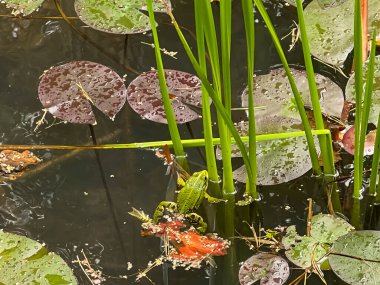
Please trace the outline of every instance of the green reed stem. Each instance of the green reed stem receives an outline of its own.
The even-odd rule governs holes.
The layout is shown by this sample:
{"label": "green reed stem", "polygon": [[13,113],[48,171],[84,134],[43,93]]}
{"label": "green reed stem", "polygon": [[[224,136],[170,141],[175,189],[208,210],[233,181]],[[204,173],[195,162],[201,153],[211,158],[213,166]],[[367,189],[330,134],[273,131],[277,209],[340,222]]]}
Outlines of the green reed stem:
{"label": "green reed stem", "polygon": [[[304,17],[303,9],[301,0],[297,0],[297,9],[299,24],[300,31],[301,35],[304,58],[306,68],[307,76],[309,87],[313,110],[313,113],[317,129],[324,129],[324,123],[321,110],[319,99],[319,95],[315,79],[315,75],[312,61],[306,28]],[[328,143],[331,144],[332,142],[328,142],[325,137],[321,136],[319,140],[323,162],[324,172],[331,175],[335,175],[335,169],[333,157],[328,155]]]}
{"label": "green reed stem", "polygon": [[375,200],[376,202],[380,202],[380,188],[377,187],[377,183],[379,175],[378,174],[379,170],[380,154],[380,113],[379,113],[377,125],[376,136],[374,147],[374,154],[372,160],[372,164],[370,177],[369,188],[369,195],[373,195],[372,196],[376,195],[376,199]]}
{"label": "green reed stem", "polygon": [[255,38],[253,5],[252,1],[242,0],[242,6],[244,21],[246,37],[247,51],[247,71],[248,93],[248,111],[249,129],[248,133],[249,137],[249,155],[250,163],[252,168],[253,176],[253,180],[248,180],[246,187],[246,193],[250,193],[251,196],[257,199],[258,197],[256,188],[257,172],[256,147],[256,136],[255,115],[253,87],[254,63]]}
{"label": "green reed stem", "polygon": [[[142,142],[129,143],[127,144],[113,144],[91,145],[8,145],[0,145],[0,150],[12,149],[13,150],[36,150],[41,149],[64,150],[82,149],[85,150],[102,149],[100,150],[115,149],[146,149],[150,148],[154,149],[159,148],[165,145],[171,148],[174,148],[174,144],[172,140],[166,140],[162,141]],[[268,134],[256,135],[256,140],[257,142],[261,141],[274,140],[298,137],[305,136],[305,132],[301,131],[295,132],[289,132]],[[187,148],[194,147],[201,147],[205,145],[205,139],[203,138],[201,139],[195,139],[181,140],[183,147]],[[320,136],[324,135],[328,137],[331,136],[330,130],[325,129],[323,130],[313,130],[311,134]],[[239,136],[239,141],[244,144],[245,142],[249,142],[249,136]],[[221,145],[221,139],[219,138],[213,138],[213,145]],[[231,138],[231,144],[237,144],[234,138]]]}
{"label": "green reed stem", "polygon": [[[211,68],[215,93],[218,97],[220,102],[222,102],[222,85],[220,70],[220,62],[218,44],[213,13],[210,1],[202,1],[200,5],[201,9],[195,12],[200,13],[204,20],[203,22],[206,42],[210,59]],[[230,136],[225,120],[217,108],[217,116],[219,136],[223,140],[221,145],[223,168],[223,191],[226,193],[234,193],[235,190],[232,172],[233,172],[231,158],[231,149]],[[223,65],[229,60],[228,52],[229,48],[228,40],[224,39],[221,44],[222,44],[223,59],[222,71],[228,74],[227,70],[229,67],[229,62],[227,68]],[[230,116],[231,108],[228,109],[223,105],[225,112],[230,120]],[[228,9],[228,5],[221,4],[221,9]],[[228,14],[228,11],[223,11],[222,14]],[[228,23],[223,23],[227,26],[228,26]],[[223,47],[223,45],[227,45],[227,47]],[[224,92],[228,92],[228,90],[224,90]],[[226,27],[227,30],[231,28]],[[223,87],[225,87],[224,83]]]}
{"label": "green reed stem", "polygon": [[285,55],[280,42],[276,33],[273,25],[269,17],[261,0],[254,0],[257,7],[267,26],[281,61],[283,65],[289,81],[296,103],[302,122],[305,131],[312,164],[313,170],[318,174],[322,174],[319,164],[318,156],[314,142],[311,129],[310,124],[308,120],[304,106],[303,101],[299,92],[296,85],[290,69]]}
{"label": "green reed stem", "polygon": [[358,199],[360,198],[360,192],[362,188],[363,157],[363,152],[360,151],[361,141],[360,143],[361,138],[360,135],[362,126],[361,122],[362,116],[362,101],[363,83],[362,48],[362,37],[360,0],[355,0],[354,9],[354,54],[355,76],[355,100],[356,104],[355,113],[355,138],[354,161],[354,191],[353,196]]}
{"label": "green reed stem", "polygon": [[231,58],[231,12],[232,0],[224,0],[220,2],[220,23],[221,49],[222,71],[223,97],[224,101],[223,102],[227,112],[231,112],[231,66],[230,62]]}
{"label": "green reed stem", "polygon": [[[217,168],[213,140],[212,121],[210,107],[210,102],[208,94],[206,89],[202,83],[202,111],[203,129],[205,141],[205,146],[206,162],[210,180],[213,181],[219,181],[218,169]],[[196,34],[198,57],[200,66],[205,75],[207,73],[206,56],[203,25],[203,17],[201,17],[201,13],[195,13]],[[199,1],[204,1],[202,0],[194,0],[194,7],[195,11],[200,11]]]}
{"label": "green reed stem", "polygon": [[160,87],[161,92],[167,121],[170,134],[173,144],[174,151],[182,167],[185,162],[180,158],[185,158],[185,153],[182,145],[180,136],[177,125],[176,120],[172,107],[166,83],[165,75],[161,56],[161,52],[157,33],[156,24],[154,16],[153,7],[153,0],[147,0],[147,5],[152,31],[154,41],[155,49],[155,54],[158,74]]}

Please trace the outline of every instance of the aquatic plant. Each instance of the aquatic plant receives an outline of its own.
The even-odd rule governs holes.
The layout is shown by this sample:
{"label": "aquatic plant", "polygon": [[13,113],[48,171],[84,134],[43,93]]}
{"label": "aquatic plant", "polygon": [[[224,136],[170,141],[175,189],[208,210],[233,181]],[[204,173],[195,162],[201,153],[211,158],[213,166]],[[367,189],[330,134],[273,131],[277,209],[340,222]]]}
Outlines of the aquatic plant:
{"label": "aquatic plant", "polygon": [[[120,111],[127,97],[131,107],[143,117],[168,124],[172,141],[165,141],[73,147],[87,149],[161,147],[166,144],[173,148],[179,163],[186,169],[185,147],[205,146],[208,174],[211,182],[219,181],[218,169],[214,149],[215,145],[220,144],[218,151],[223,163],[222,185],[215,183],[215,195],[228,201],[221,216],[225,235],[230,237],[234,235],[235,180],[246,183],[245,198],[235,204],[243,206],[259,200],[257,185],[271,185],[287,182],[313,168],[315,174],[322,175],[318,152],[322,154],[323,171],[328,182],[333,186],[335,173],[330,130],[325,127],[324,114],[339,117],[343,102],[341,91],[336,97],[329,94],[336,86],[320,75],[315,74],[311,54],[316,54],[314,40],[322,38],[313,35],[310,28],[316,26],[319,34],[324,34],[325,30],[320,23],[315,24],[309,17],[316,18],[314,12],[338,20],[340,16],[332,16],[327,11],[344,8],[349,1],[314,1],[303,11],[301,0],[296,1],[306,72],[291,68],[285,55],[281,42],[261,0],[254,0],[257,9],[265,21],[283,65],[283,70],[275,69],[264,75],[254,76],[255,28],[254,9],[252,1],[241,0],[247,48],[247,87],[243,94],[243,107],[247,109],[248,123],[234,123],[232,117],[231,88],[231,20],[232,0],[222,0],[219,5],[220,25],[216,24],[211,1],[194,0],[197,49],[195,53],[185,38],[172,12],[170,2],[153,0],[143,1],[93,1],[75,0],[75,6],[78,16],[87,24],[98,30],[114,33],[134,33],[152,29],[157,69],[140,74],[126,89],[122,78],[110,69],[95,63],[77,61],[49,69],[42,77],[39,89],[39,96],[43,106],[55,116],[68,122],[96,124],[91,104],[98,108],[111,119]],[[356,102],[355,125],[346,132],[343,142],[348,152],[354,153],[355,170],[354,179],[354,197],[359,199],[363,178],[363,152],[366,147],[365,137],[373,138],[373,134],[367,135],[368,118],[374,124],[379,117],[376,102],[371,100],[376,64],[375,54],[376,32],[374,32],[367,76],[362,69],[362,41],[359,1],[357,0],[354,8],[355,22],[354,45],[355,79],[351,78],[346,90],[354,89],[351,99]],[[313,230],[309,236],[299,236],[292,226],[288,228],[283,241],[288,259],[303,268],[319,265],[321,258],[332,254],[330,245],[336,242],[335,238],[352,228],[341,219],[338,226],[326,217],[315,216],[311,221]],[[178,261],[185,257],[204,260],[206,255],[222,255],[226,253],[227,243],[204,236],[190,227],[184,231],[184,216],[164,224],[157,216],[144,233],[168,239],[172,251],[166,257],[167,261]],[[178,71],[164,69],[154,14],[158,11],[167,13],[198,76]],[[204,139],[182,140],[177,125],[198,118],[202,113]],[[373,149],[374,155],[370,186],[370,193],[375,194],[380,150],[380,138],[378,134]],[[330,60],[332,64],[341,64],[352,47],[352,29],[348,23],[349,29],[342,33],[350,36],[344,47],[336,47],[344,51]],[[231,160],[232,156],[241,156],[245,164],[243,168],[233,171]],[[219,138],[214,138],[211,102],[215,108]],[[360,227],[357,203],[352,214],[354,226]],[[46,146],[28,146],[28,148],[67,149],[71,146]],[[340,211],[339,197],[333,191],[334,210]],[[207,252],[202,243],[215,246],[216,251]],[[341,14],[352,21],[351,8]],[[266,263],[261,269],[271,272],[272,268]],[[322,10],[310,11],[316,2]],[[17,1],[6,1],[8,6],[13,7]],[[322,55],[330,47],[322,44]],[[148,10],[149,18],[141,12],[144,7]],[[279,153],[283,154],[277,162],[273,157]],[[335,233],[342,223],[343,233]],[[299,252],[303,253],[304,260],[298,260]],[[276,89],[282,89],[286,94],[282,96]],[[191,201],[196,197],[186,197],[186,202]],[[272,256],[267,258],[271,266],[273,261]],[[373,6],[374,16],[378,10],[377,6]],[[17,9],[30,13],[19,5]],[[230,261],[234,262],[233,247]],[[273,93],[280,96],[273,101]],[[319,139],[320,147],[316,143],[316,135]],[[98,9],[88,9],[96,4]],[[95,15],[101,14],[100,19],[95,19]],[[329,38],[322,37],[326,44]],[[335,31],[331,41],[335,42]],[[286,74],[288,82],[283,82]],[[317,130],[312,130],[312,123]]]}
{"label": "aquatic plant", "polygon": [[54,116],[62,120],[73,123],[90,124],[96,125],[95,115],[92,110],[92,105],[96,107],[109,118],[113,120],[125,103],[127,94],[123,79],[117,73],[105,66],[97,63],[86,61],[73,61],[65,64],[53,67],[44,72],[39,83],[38,92],[39,98],[44,108]]}
{"label": "aquatic plant", "polygon": [[48,251],[44,245],[24,236],[5,232],[0,229],[0,284],[63,284],[74,285],[78,284],[71,269],[59,255]]}

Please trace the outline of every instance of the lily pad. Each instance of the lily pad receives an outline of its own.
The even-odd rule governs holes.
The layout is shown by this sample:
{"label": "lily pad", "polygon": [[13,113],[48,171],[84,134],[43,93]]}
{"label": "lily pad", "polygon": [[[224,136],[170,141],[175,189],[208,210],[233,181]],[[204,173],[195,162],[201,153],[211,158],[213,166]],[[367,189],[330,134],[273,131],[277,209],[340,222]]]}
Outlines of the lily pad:
{"label": "lily pad", "polygon": [[[380,56],[376,56],[375,60],[374,73],[374,82],[373,89],[371,106],[369,114],[369,122],[377,126],[378,115],[380,111]],[[347,83],[345,92],[346,96],[346,100],[351,102],[355,102],[355,74],[352,74]],[[366,80],[368,67],[368,61],[364,65],[363,75],[364,85]]]}
{"label": "lily pad", "polygon": [[[165,74],[169,95],[171,99],[172,106],[177,122],[181,124],[200,118],[202,103],[201,82],[199,78],[191,74],[185,72],[174,70],[165,70]],[[160,89],[157,71],[148,71],[139,76],[131,82],[127,89],[127,96],[128,102],[134,111],[144,118],[155,122],[167,124],[167,121]]]}
{"label": "lily pad", "polygon": [[[293,94],[286,74],[284,68],[278,68],[273,70],[269,74],[259,75],[254,77],[254,98],[255,106],[259,106],[264,108],[255,111],[256,127],[259,134],[264,132],[260,129],[266,125],[259,122],[269,116],[277,115],[286,118],[293,118],[301,120],[295,103]],[[328,115],[340,117],[344,103],[344,99],[343,92],[340,87],[328,78],[316,73],[315,77],[320,99],[320,103],[322,112]],[[309,89],[306,72],[302,70],[291,69],[294,78],[298,89],[301,94],[305,106],[312,106],[311,102]],[[248,107],[248,89],[246,88],[242,94],[242,107]]]}
{"label": "lily pad", "polygon": [[336,241],[339,237],[344,235],[353,230],[352,226],[344,220],[340,218],[325,214],[319,214],[312,217],[310,236],[299,236],[296,230],[295,226],[288,227],[286,234],[282,241],[283,244],[286,250],[286,255],[289,260],[301,268],[307,268],[311,266],[311,258],[313,257],[316,262],[322,262],[321,258],[329,251],[330,245]]}
{"label": "lily pad", "polygon": [[13,9],[12,14],[17,15],[21,14],[25,16],[26,16],[32,13],[38,9],[44,1],[45,0],[3,0],[5,1],[1,1],[1,3],[5,3],[6,7],[9,8]]}
{"label": "lily pad", "polygon": [[252,256],[242,263],[239,272],[239,280],[241,285],[249,285],[254,283],[259,280],[261,285],[281,285],[285,283],[288,278],[290,274],[290,270],[287,261],[283,258],[279,256],[273,254],[267,253],[259,253]]}
{"label": "lily pad", "polygon": [[[374,231],[366,230],[364,231],[355,231],[341,237],[336,241],[332,247],[332,251],[335,252],[351,256],[355,256],[356,258],[347,257],[334,254],[329,254],[329,261],[333,271],[346,283],[356,285],[369,285],[380,284],[380,231]],[[361,258],[367,260],[360,260]]]}
{"label": "lily pad", "polygon": [[[324,5],[320,5],[320,0],[314,0],[305,8],[304,15],[310,48],[312,55],[326,62],[336,66],[341,66],[347,58],[348,54],[352,51],[354,43],[353,33],[354,27],[354,6],[352,1],[347,1],[335,6],[333,5],[324,9]],[[368,3],[369,7],[368,11],[369,27],[371,34],[372,26],[376,25],[379,29],[380,23],[378,20],[378,16],[380,12],[380,1],[376,0],[369,0]]]}
{"label": "lily pad", "polygon": [[[149,17],[141,12],[140,10],[146,10],[146,0],[76,0],[74,4],[76,12],[82,21],[94,29],[110,33],[121,34],[128,34],[141,33],[151,29],[150,24]],[[166,12],[166,8],[162,2],[158,0],[153,0],[153,10],[156,12]],[[169,6],[170,4],[169,0],[167,2]]]}
{"label": "lily pad", "polygon": [[77,283],[72,271],[60,256],[54,253],[48,253],[47,249],[41,244],[24,236],[3,232],[5,231],[0,230],[0,284],[39,284],[44,285],[59,284],[76,285]]}
{"label": "lily pad", "polygon": [[[262,134],[297,131],[303,130],[302,124],[285,71],[281,68],[272,70],[269,74],[255,76],[254,81],[254,99],[255,105],[262,108],[255,111],[256,129],[257,134]],[[285,139],[268,141],[262,141],[257,143],[257,158],[258,166],[257,183],[260,185],[272,185],[287,182],[296,178],[306,173],[312,167],[308,149],[307,142],[305,136]],[[322,112],[328,115],[340,117],[343,108],[344,100],[343,93],[339,86],[324,76],[316,74],[316,80],[319,93]],[[309,91],[306,72],[292,68],[292,72],[304,102],[305,106],[311,106]],[[245,183],[246,179],[246,171],[244,166],[234,171],[234,177],[237,181]],[[246,88],[242,95],[242,104],[245,108],[248,104],[248,92]],[[240,130],[242,135],[247,135],[247,126],[241,123]],[[235,156],[241,156],[237,150]],[[315,137],[316,146],[318,147],[317,138]]]}
{"label": "lily pad", "polygon": [[125,103],[126,99],[126,88],[123,80],[116,72],[105,66],[100,64],[88,61],[73,61],[62,65],[51,68],[44,73],[40,81],[38,89],[39,98],[43,106],[53,115],[63,120],[73,123],[92,124],[96,124],[96,120],[91,105],[95,106],[108,117],[113,120]]}
{"label": "lily pad", "polygon": [[[287,182],[301,176],[311,169],[311,162],[306,139],[305,137],[295,137],[276,140],[264,141],[257,142],[257,185],[274,185]],[[261,118],[260,123],[261,129],[267,133],[271,133],[293,131],[299,131],[299,121],[295,119],[285,118],[278,116]],[[246,170],[244,165],[233,172],[234,177],[238,182],[246,183]],[[248,131],[248,127],[246,122],[239,123],[241,135],[247,135]],[[318,140],[315,136],[316,149],[319,150]],[[235,156],[241,156],[240,152],[237,150]]]}
{"label": "lily pad", "polygon": [[[343,147],[346,151],[352,155],[354,155],[355,145],[355,129],[353,125],[352,127],[347,130],[344,134],[342,140]],[[374,149],[376,134],[376,130],[374,130],[369,132],[366,136],[364,144],[364,155],[371,155],[374,153]]]}

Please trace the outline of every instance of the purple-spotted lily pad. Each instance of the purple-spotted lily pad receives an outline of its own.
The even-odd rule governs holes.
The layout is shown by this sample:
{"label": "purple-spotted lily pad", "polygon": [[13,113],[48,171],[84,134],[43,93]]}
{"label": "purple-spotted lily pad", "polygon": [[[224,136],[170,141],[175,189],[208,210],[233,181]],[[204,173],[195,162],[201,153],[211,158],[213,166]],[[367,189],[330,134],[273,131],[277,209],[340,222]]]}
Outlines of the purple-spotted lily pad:
{"label": "purple-spotted lily pad", "polygon": [[289,276],[290,272],[289,266],[286,260],[279,256],[268,253],[259,253],[252,256],[242,263],[239,272],[239,280],[241,285],[250,285],[255,283],[256,281],[261,280],[259,285],[281,285],[285,283]]}
{"label": "purple-spotted lily pad", "polygon": [[71,123],[96,124],[96,120],[91,105],[95,106],[108,117],[113,120],[125,103],[126,99],[126,88],[123,80],[116,72],[105,66],[97,63],[86,61],[73,61],[62,65],[51,68],[44,73],[41,79],[38,90],[39,98],[43,106],[54,116]]}
{"label": "purple-spotted lily pad", "polygon": [[[169,95],[171,99],[172,107],[178,123],[182,124],[200,118],[199,112],[202,106],[201,82],[199,78],[191,74],[185,72],[174,70],[165,70],[165,74]],[[127,98],[130,105],[134,111],[144,118],[155,122],[167,124],[167,122],[160,89],[158,75],[157,71],[148,71],[139,76],[131,82],[127,89]]]}
{"label": "purple-spotted lily pad", "polygon": [[[76,0],[74,4],[76,12],[82,21],[91,27],[98,30],[110,33],[123,34],[128,34],[141,33],[151,29],[150,24],[149,17],[141,12],[140,10],[146,10],[146,0]],[[162,1],[157,0],[153,0],[153,10],[156,12],[166,12],[166,8]],[[170,9],[170,0],[165,0],[168,9]]]}
{"label": "purple-spotted lily pad", "polygon": [[26,16],[32,13],[40,7],[40,5],[45,1],[43,0],[4,0],[0,3],[5,3],[6,7],[12,9],[12,14],[17,15],[21,14],[25,16]]}

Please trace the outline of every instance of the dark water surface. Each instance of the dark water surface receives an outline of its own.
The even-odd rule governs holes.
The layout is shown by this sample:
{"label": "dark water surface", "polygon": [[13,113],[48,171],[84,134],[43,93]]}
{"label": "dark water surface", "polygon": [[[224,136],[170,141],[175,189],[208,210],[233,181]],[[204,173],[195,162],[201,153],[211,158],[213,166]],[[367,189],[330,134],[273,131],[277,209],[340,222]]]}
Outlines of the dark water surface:
{"label": "dark water surface", "polygon": [[[104,273],[112,276],[131,275],[146,267],[148,263],[160,255],[160,241],[154,238],[140,238],[139,233],[140,223],[128,214],[132,207],[144,209],[145,213],[152,213],[159,202],[165,198],[169,177],[165,176],[166,168],[154,155],[154,151],[142,150],[104,150],[98,152],[98,160],[95,151],[84,151],[78,152],[43,150],[34,152],[44,159],[44,163],[52,163],[46,168],[37,167],[13,182],[5,182],[0,185],[0,227],[8,231],[24,234],[31,238],[45,243],[50,250],[57,252],[70,264],[83,251],[96,269],[101,268]],[[35,124],[42,114],[42,107],[38,99],[37,90],[40,75],[51,66],[75,60],[90,60],[109,66],[121,75],[128,74],[126,84],[137,76],[126,67],[142,72],[155,66],[154,49],[140,42],[153,42],[150,33],[129,36],[113,35],[92,30],[78,20],[74,22],[100,49],[84,39],[62,20],[16,19],[2,17],[0,28],[0,136],[2,144],[52,144],[75,145],[92,143],[90,128],[85,125],[63,124],[52,125],[54,121],[48,114],[48,123],[34,133]],[[325,210],[325,201],[319,184],[309,173],[293,182],[277,186],[259,188],[263,194],[262,209],[264,227],[269,228],[279,225],[290,225],[305,226],[307,198],[312,197],[316,200],[315,212]],[[96,139],[102,143],[120,143],[169,139],[167,127],[142,119],[126,104],[113,122],[105,118],[100,112],[96,112],[98,124],[94,128]],[[244,89],[246,77],[244,27],[241,21],[240,1],[234,1],[233,52],[232,69],[234,105],[240,106],[240,92]],[[170,51],[178,51],[178,60],[164,56],[164,67],[193,72],[168,18],[158,14],[159,34],[162,47]],[[260,19],[257,24],[257,49],[256,70],[265,71],[280,62],[264,25]],[[174,272],[168,269],[168,284],[222,284],[219,277],[209,279],[205,270],[185,271],[181,269]],[[296,15],[294,8],[276,4],[269,8],[281,37],[287,34]],[[192,1],[173,0],[174,13],[181,25],[193,30]],[[47,1],[35,16],[58,15],[53,1]],[[157,284],[165,284],[162,268],[155,268],[147,275]],[[109,279],[103,284],[134,284],[134,275],[126,279]],[[203,163],[196,150],[189,150],[190,159],[199,169]],[[72,264],[80,284],[90,284],[76,263]],[[302,55],[299,51],[289,53],[289,61],[294,64],[302,63]],[[238,257],[241,262],[250,255],[249,249],[243,245],[238,248]],[[65,0],[64,9],[68,16],[74,15],[73,1]],[[196,136],[200,136],[200,121],[191,124]],[[180,129],[183,138],[191,138],[187,128],[183,125]],[[236,121],[245,118],[245,113],[235,113]],[[307,284],[323,284],[315,278],[311,278]],[[328,284],[340,284],[331,277]],[[132,270],[127,270],[127,262],[133,263]],[[193,46],[194,42],[189,33],[185,33]],[[150,284],[149,280],[143,279],[139,284]],[[300,270],[293,270],[294,277],[300,274]],[[3,7],[0,14],[10,14]],[[111,198],[111,206],[107,197],[108,192]]]}

